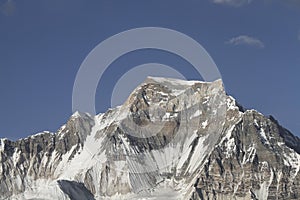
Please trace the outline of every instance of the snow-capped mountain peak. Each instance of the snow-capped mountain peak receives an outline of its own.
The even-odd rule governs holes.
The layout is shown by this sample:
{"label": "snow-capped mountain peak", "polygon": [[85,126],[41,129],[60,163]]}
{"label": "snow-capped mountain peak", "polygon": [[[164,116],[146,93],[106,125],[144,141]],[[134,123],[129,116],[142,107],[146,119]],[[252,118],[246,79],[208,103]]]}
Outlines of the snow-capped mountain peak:
{"label": "snow-capped mountain peak", "polygon": [[70,118],[56,133],[45,132],[13,142],[6,139],[0,139],[0,199],[163,199],[300,199],[300,170],[299,139],[283,128],[273,118],[269,118],[254,110],[246,110],[236,103],[233,97],[226,95],[222,80],[211,82],[189,81],[155,77],[149,77],[134,90],[123,105],[95,116],[84,113],[76,112]]}

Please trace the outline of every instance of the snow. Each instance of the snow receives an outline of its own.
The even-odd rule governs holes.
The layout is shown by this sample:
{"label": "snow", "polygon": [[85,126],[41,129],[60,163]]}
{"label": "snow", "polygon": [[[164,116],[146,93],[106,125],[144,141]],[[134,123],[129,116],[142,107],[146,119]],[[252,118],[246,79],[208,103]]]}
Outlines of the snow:
{"label": "snow", "polygon": [[202,116],[202,111],[201,110],[197,110],[193,115],[191,115],[190,119],[192,119],[200,116],[201,114]]}
{"label": "snow", "polygon": [[252,109],[248,109],[250,110],[247,110],[244,112],[255,113],[263,117],[265,116],[260,112],[256,111],[258,110]]}
{"label": "snow", "polygon": [[294,176],[295,178],[298,173],[300,169],[300,155],[296,152],[294,150],[290,149],[291,152],[288,154],[284,154],[284,165],[289,166],[291,166],[294,170]]}
{"label": "snow", "polygon": [[[70,178],[78,172],[78,169],[80,169],[80,165],[81,165],[81,167],[84,162],[79,161],[77,164],[77,165],[74,166],[74,162],[71,162],[74,160],[69,160],[71,155],[72,155],[73,151],[76,149],[76,145],[74,145],[66,154],[62,155],[62,159],[60,163],[59,164],[56,169],[55,174],[58,175],[63,178]],[[77,158],[78,158],[78,156],[74,157]]]}
{"label": "snow", "polygon": [[269,189],[270,185],[271,185],[274,178],[274,173],[271,169],[270,176],[270,177],[269,181],[264,181],[264,182],[260,184],[260,189],[255,191],[254,193],[255,193],[257,198],[261,200],[266,200],[268,199]]}
{"label": "snow", "polygon": [[197,136],[197,131],[194,131],[194,134],[189,138],[185,144],[184,148],[183,153],[181,156],[177,165],[177,171],[181,171],[179,170],[183,167],[184,163],[188,160],[188,157],[192,149],[191,143],[195,140],[196,137],[197,139],[198,134]]}
{"label": "snow", "polygon": [[220,146],[226,139],[229,140],[232,134],[232,132],[236,126],[236,124],[240,123],[242,119],[240,118],[237,122],[230,127],[226,132],[226,134],[221,140],[219,144]]}
{"label": "snow", "polygon": [[[49,159],[46,155],[44,155],[40,163],[41,163],[41,167],[38,169],[41,170],[42,170],[42,167],[46,167],[46,165]],[[41,171],[39,171],[39,172],[40,172]]]}
{"label": "snow", "polygon": [[127,199],[136,200],[165,200],[169,199],[174,200],[179,200],[184,199],[183,194],[178,191],[173,189],[174,188],[166,187],[163,186],[161,187],[158,186],[154,191],[146,193],[142,193],[138,194],[130,193],[125,195],[119,194],[109,197],[97,197],[94,199],[99,200],[129,200]]}
{"label": "snow", "polygon": [[185,92],[185,90],[173,89],[172,90],[172,94],[176,96],[178,96]]}
{"label": "snow", "polygon": [[270,144],[268,140],[265,132],[263,128],[260,128],[260,132],[259,133],[262,139],[263,139],[263,143],[269,145]]}
{"label": "snow", "polygon": [[168,87],[171,91],[171,94],[177,96],[179,96],[187,90],[187,89],[196,84],[202,83],[203,84],[207,84],[207,82],[198,81],[192,80],[182,80],[170,78],[152,77],[149,76],[146,81],[147,82],[152,81],[156,83],[161,84]]}
{"label": "snow", "polygon": [[260,126],[257,121],[257,119],[254,119],[254,124],[256,127],[260,127]]}
{"label": "snow", "polygon": [[96,163],[100,161],[104,163],[107,159],[105,155],[105,153],[100,150],[102,141],[103,141],[103,134],[101,138],[101,135],[96,137],[96,135],[98,131],[103,129],[106,124],[101,120],[103,116],[103,114],[100,115],[102,116],[95,116],[94,118],[95,124],[92,128],[91,134],[87,136],[83,149],[80,149],[80,150],[72,160],[68,160],[76,147],[76,145],[73,146],[70,151],[65,154],[62,156],[62,160],[59,164],[57,168],[56,173],[60,178],[69,179],[74,177],[81,172],[92,166]]}
{"label": "snow", "polygon": [[236,192],[237,192],[239,187],[240,187],[241,184],[243,179],[244,179],[245,173],[243,169],[242,174],[240,180],[234,188],[234,193],[232,194],[236,194]]}
{"label": "snow", "polygon": [[184,152],[183,155],[181,155],[180,159],[177,165],[177,171],[181,172],[180,171],[182,170],[179,170],[183,167],[184,163],[188,160],[188,157],[191,151],[192,147],[191,145],[188,149],[188,151]]}
{"label": "snow", "polygon": [[131,148],[129,143],[125,137],[123,135],[119,135],[120,140],[121,138],[122,144],[124,147],[124,151],[128,150],[126,151],[129,151]]}
{"label": "snow", "polygon": [[20,176],[21,175],[16,175],[14,178],[13,182],[16,184],[19,189],[23,188],[22,187],[22,180]]}
{"label": "snow", "polygon": [[152,80],[158,83],[171,83],[173,85],[181,85],[192,86],[197,83],[204,83],[206,82],[198,81],[191,81],[176,79],[170,78],[154,77],[148,76],[147,80],[148,79]]}
{"label": "snow", "polygon": [[198,143],[194,150],[193,155],[191,157],[189,164],[187,168],[189,172],[193,172],[199,167],[203,160],[205,156],[205,153],[208,148],[208,147],[204,142],[208,137],[210,135],[206,135],[202,137],[201,136],[198,140]]}
{"label": "snow", "polygon": [[163,120],[168,120],[170,118],[171,114],[170,112],[166,112],[162,119]]}
{"label": "snow", "polygon": [[18,162],[20,158],[20,154],[21,152],[17,150],[19,149],[15,149],[14,154],[13,152],[12,160],[15,167],[16,167],[17,163]]}
{"label": "snow", "polygon": [[66,124],[65,124],[61,126],[57,133],[58,137],[59,135],[59,140],[63,139],[65,135],[65,133],[69,132],[69,130],[64,130],[67,128]]}
{"label": "snow", "polygon": [[230,138],[226,144],[225,147],[226,145],[226,158],[229,158],[236,149],[235,140],[234,138]]}
{"label": "snow", "polygon": [[38,179],[38,180],[28,183],[31,185],[27,185],[26,189],[24,193],[18,195],[14,195],[11,199],[15,200],[32,199],[38,199],[49,200],[56,199],[65,200],[69,200],[69,198],[66,193],[65,195],[63,192],[60,188],[57,182],[58,181],[51,181],[43,179]]}
{"label": "snow", "polygon": [[279,146],[282,146],[286,144],[283,142],[277,142],[278,147]]}
{"label": "snow", "polygon": [[40,136],[41,136],[47,133],[51,133],[48,131],[43,131],[45,132],[41,132],[30,136],[30,138],[34,138]]}
{"label": "snow", "polygon": [[256,151],[255,144],[250,144],[252,145],[249,145],[248,149],[247,149],[245,154],[243,158],[242,164],[246,164],[248,162],[253,162],[253,161],[255,157]]}
{"label": "snow", "polygon": [[239,108],[236,106],[236,102],[234,98],[232,96],[228,96],[228,98],[226,100],[227,106],[229,110],[235,110]]}
{"label": "snow", "polygon": [[262,163],[261,161],[261,166],[262,164],[261,170],[268,169],[269,164],[267,163],[269,162],[264,161]]}
{"label": "snow", "polygon": [[268,139],[265,131],[262,126],[262,124],[259,124],[257,120],[258,119],[254,119],[254,124],[258,129],[259,127],[259,134],[262,140],[262,143],[267,145],[271,144],[270,143]]}
{"label": "snow", "polygon": [[81,116],[79,112],[79,111],[76,111],[76,113],[75,111],[71,117],[72,118],[82,117]]}
{"label": "snow", "polygon": [[208,124],[208,120],[205,121],[201,123],[203,129],[205,129],[206,128]]}
{"label": "snow", "polygon": [[67,131],[68,132],[63,133],[65,132],[60,133],[60,135],[59,140],[60,140],[64,139],[65,133],[69,132]]}
{"label": "snow", "polygon": [[[146,164],[148,165],[141,171],[145,172],[145,170],[149,172],[157,170],[168,172],[170,172],[172,165],[178,161],[178,157],[180,156],[180,147],[178,146],[170,146],[170,145],[162,149],[151,151],[151,153],[145,156],[148,157],[148,156],[150,157],[146,159],[151,163]],[[141,158],[146,154],[139,154],[139,157]],[[139,167],[143,168],[143,164]]]}
{"label": "snow", "polygon": [[65,124],[61,126],[60,130],[64,130],[66,128],[66,124]]}
{"label": "snow", "polygon": [[207,104],[209,101],[209,97],[207,96],[208,97],[204,97],[204,101],[205,100],[203,103],[203,104]]}
{"label": "snow", "polygon": [[5,149],[5,143],[6,139],[0,139],[0,151],[4,151]]}

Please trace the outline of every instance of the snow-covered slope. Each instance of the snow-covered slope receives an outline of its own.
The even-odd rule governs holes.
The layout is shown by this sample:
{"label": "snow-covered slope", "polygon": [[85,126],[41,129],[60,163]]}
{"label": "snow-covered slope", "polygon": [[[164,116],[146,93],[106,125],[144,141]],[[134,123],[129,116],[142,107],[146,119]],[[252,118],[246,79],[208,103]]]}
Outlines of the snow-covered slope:
{"label": "snow-covered slope", "polygon": [[254,110],[245,110],[236,103],[234,99],[225,93],[222,81],[218,80],[214,82],[186,81],[171,79],[149,77],[146,81],[136,88],[123,105],[96,116],[77,112],[72,115],[67,123],[55,133],[45,132],[14,142],[4,139],[0,139],[0,199],[163,199],[300,199],[300,178],[299,174],[300,162],[300,140],[278,124],[272,117],[268,118]]}

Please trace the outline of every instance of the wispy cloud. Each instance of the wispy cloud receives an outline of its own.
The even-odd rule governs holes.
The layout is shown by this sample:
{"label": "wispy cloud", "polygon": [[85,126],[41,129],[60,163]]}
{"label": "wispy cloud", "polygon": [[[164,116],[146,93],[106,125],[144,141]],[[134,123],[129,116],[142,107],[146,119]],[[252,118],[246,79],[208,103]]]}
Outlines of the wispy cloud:
{"label": "wispy cloud", "polygon": [[251,0],[212,0],[212,2],[218,4],[222,4],[231,6],[238,7],[244,5],[249,4],[253,1]]}
{"label": "wispy cloud", "polygon": [[14,1],[15,0],[7,0],[5,3],[0,6],[0,11],[3,15],[7,16],[11,16],[15,13],[16,9],[16,5]]}
{"label": "wispy cloud", "polygon": [[264,48],[265,47],[264,43],[260,40],[256,38],[245,35],[242,35],[232,38],[224,43],[227,43],[225,44],[240,45],[244,45],[256,47],[260,48]]}

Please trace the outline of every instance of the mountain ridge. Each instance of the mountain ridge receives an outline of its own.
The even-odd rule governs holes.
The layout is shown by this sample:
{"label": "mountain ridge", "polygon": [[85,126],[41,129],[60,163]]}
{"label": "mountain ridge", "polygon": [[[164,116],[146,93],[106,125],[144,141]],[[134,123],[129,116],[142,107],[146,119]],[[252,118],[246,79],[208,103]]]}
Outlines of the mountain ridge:
{"label": "mountain ridge", "polygon": [[135,89],[124,104],[116,108],[110,109],[105,113],[94,116],[84,113],[76,112],[70,118],[56,133],[46,132],[13,142],[5,139],[0,140],[0,156],[1,160],[0,173],[0,198],[9,199],[114,199],[217,199],[296,199],[300,197],[300,178],[298,174],[300,166],[300,140],[283,127],[272,117],[267,117],[254,110],[245,110],[230,96],[226,95],[222,80],[213,82],[187,81],[172,79],[150,77]]}

